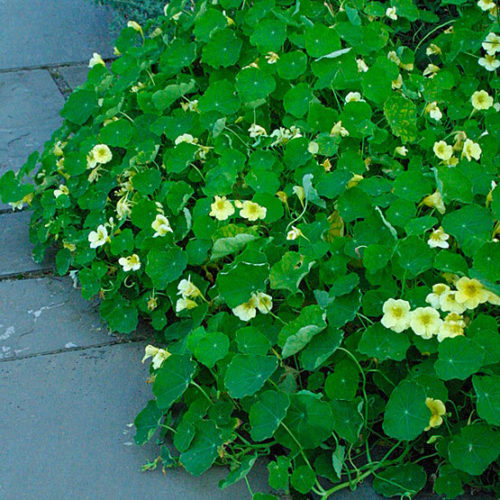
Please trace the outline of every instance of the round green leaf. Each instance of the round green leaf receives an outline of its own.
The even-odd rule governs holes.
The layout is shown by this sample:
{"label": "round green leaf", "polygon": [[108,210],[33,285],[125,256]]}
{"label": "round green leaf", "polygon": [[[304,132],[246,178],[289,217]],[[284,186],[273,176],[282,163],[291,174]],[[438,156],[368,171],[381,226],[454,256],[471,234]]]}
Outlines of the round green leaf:
{"label": "round green leaf", "polygon": [[290,403],[289,397],[286,393],[274,391],[265,391],[259,395],[258,400],[251,406],[249,414],[249,419],[251,427],[250,433],[252,438],[256,441],[262,441],[271,438],[285,416]]}
{"label": "round green leaf", "polygon": [[287,37],[287,28],[286,24],[276,19],[267,19],[258,23],[258,24],[250,37],[250,42],[254,45],[256,45],[261,52],[267,52],[271,51],[278,52],[280,51]]}
{"label": "round green leaf", "polygon": [[333,400],[352,400],[355,398],[359,384],[360,373],[355,363],[351,359],[347,358],[334,364],[334,371],[327,376],[324,388],[326,396]]}
{"label": "round green leaf", "polygon": [[229,338],[222,333],[216,332],[207,332],[198,342],[195,348],[194,355],[200,362],[210,368],[214,366],[217,361],[225,357],[229,349]]}
{"label": "round green leaf", "polygon": [[201,61],[215,68],[231,66],[238,61],[243,43],[241,39],[230,29],[223,29],[215,33],[210,40],[204,47],[202,51],[202,56]]}
{"label": "round green leaf", "polygon": [[240,102],[238,97],[235,93],[235,87],[227,80],[220,80],[211,84],[199,100],[198,106],[200,111],[205,112],[216,111],[227,116],[237,112],[240,106]]}
{"label": "round green leaf", "polygon": [[308,111],[310,102],[313,96],[310,86],[305,83],[300,83],[286,92],[283,103],[286,111],[294,116],[299,118],[304,116]]}
{"label": "round green leaf", "polygon": [[94,91],[86,90],[77,90],[71,94],[65,103],[61,112],[61,116],[74,123],[79,125],[83,125],[98,107],[97,97]]}
{"label": "round green leaf", "polygon": [[282,54],[276,64],[278,75],[285,80],[292,80],[297,78],[305,72],[307,68],[307,56],[301,51],[295,51]]}
{"label": "round green leaf", "polygon": [[112,121],[101,129],[99,136],[101,142],[107,144],[108,146],[125,147],[127,146],[131,139],[133,134],[133,128],[129,121],[124,119],[119,119],[115,121]]}
{"label": "round green leaf", "polygon": [[492,425],[500,425],[500,375],[476,376],[475,374],[472,379],[473,384],[477,397],[476,405],[479,416]]}
{"label": "round green leaf", "polygon": [[187,256],[185,252],[178,247],[173,247],[165,250],[153,249],[148,253],[146,265],[146,273],[151,279],[155,288],[160,290],[164,290],[169,282],[179,279],[187,265]]}
{"label": "round green leaf", "polygon": [[158,428],[163,417],[163,411],[158,408],[155,400],[150,400],[145,407],[136,417],[134,421],[134,424],[136,428],[136,433],[134,438],[135,444],[142,445],[150,440]]}
{"label": "round green leaf", "polygon": [[386,497],[391,497],[395,496],[411,498],[419,492],[425,485],[427,480],[427,476],[422,466],[411,463],[399,465],[386,468],[381,472],[377,472],[377,475],[373,482],[373,487],[376,492]]}
{"label": "round green leaf", "polygon": [[305,47],[308,54],[312,57],[317,58],[328,55],[341,48],[340,39],[337,33],[331,28],[329,28],[323,24],[317,23],[312,27],[308,28],[305,33]]}
{"label": "round green leaf", "polygon": [[314,485],[316,481],[316,474],[310,467],[306,465],[302,465],[294,469],[291,476],[291,483],[294,488],[299,492],[303,494],[307,494],[311,490]]}
{"label": "round green leaf", "polygon": [[411,346],[406,334],[394,332],[377,323],[367,328],[363,334],[358,346],[359,352],[377,359],[379,362],[388,359],[399,361],[405,359],[407,349]]}
{"label": "round green leaf", "polygon": [[459,379],[464,380],[481,368],[484,359],[484,355],[477,343],[470,339],[462,336],[452,338],[448,338],[439,344],[438,354],[438,358],[434,365],[437,375],[443,380]]}
{"label": "round green leaf", "polygon": [[255,394],[264,384],[269,377],[273,374],[277,367],[278,363],[277,358],[269,356],[250,355],[238,354],[233,358],[226,371],[224,379],[224,383],[231,397],[237,398],[241,398]]}
{"label": "round green leaf", "polygon": [[429,423],[430,416],[430,411],[425,403],[426,399],[426,395],[424,389],[419,385],[413,382],[405,380],[398,384],[391,394],[385,410],[383,425],[384,432],[389,436],[399,440],[410,441],[420,435]]}
{"label": "round green leaf", "polygon": [[274,91],[276,87],[276,83],[273,77],[254,67],[250,67],[242,70],[236,75],[236,88],[243,102],[250,102],[266,98],[270,93]]}

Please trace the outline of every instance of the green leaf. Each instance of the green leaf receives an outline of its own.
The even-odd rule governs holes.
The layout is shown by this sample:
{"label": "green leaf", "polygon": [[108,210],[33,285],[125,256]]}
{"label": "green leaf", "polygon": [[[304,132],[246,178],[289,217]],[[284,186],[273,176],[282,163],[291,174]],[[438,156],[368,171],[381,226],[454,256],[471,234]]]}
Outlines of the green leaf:
{"label": "green leaf", "polygon": [[383,429],[386,434],[391,437],[400,440],[409,441],[414,439],[421,434],[426,426],[428,426],[430,417],[430,409],[425,405],[426,397],[424,389],[418,384],[414,382],[403,380],[396,387],[392,392],[386,407],[383,424]]}
{"label": "green leaf", "polygon": [[352,400],[355,398],[359,384],[360,373],[355,363],[351,359],[347,358],[334,364],[334,371],[327,376],[324,387],[325,393],[330,400]]}
{"label": "green leaf", "polygon": [[443,380],[459,379],[464,380],[476,372],[481,368],[483,362],[484,356],[483,352],[479,349],[477,343],[470,339],[462,336],[452,338],[448,338],[439,344],[438,354],[438,358],[434,365],[437,375]]}
{"label": "green leaf", "polygon": [[134,424],[136,428],[136,433],[134,438],[136,445],[143,445],[151,439],[159,427],[163,416],[163,411],[158,408],[155,400],[150,400],[145,407],[136,417],[134,421]]}
{"label": "green leaf", "polygon": [[334,430],[340,437],[353,444],[359,441],[363,423],[363,418],[360,411],[363,404],[355,401],[334,400],[330,402],[334,425]]}
{"label": "green leaf", "polygon": [[155,190],[159,188],[161,182],[162,176],[159,170],[152,168],[148,168],[148,169],[138,173],[132,177],[132,183],[135,189],[140,193],[144,195],[149,195],[153,194]]}
{"label": "green leaf", "polygon": [[335,352],[342,342],[343,336],[343,331],[338,329],[328,328],[327,330],[317,334],[313,338],[300,354],[300,362],[303,369],[310,371],[315,371]]}
{"label": "green leaf", "polygon": [[420,274],[432,268],[434,259],[434,254],[426,242],[415,236],[411,236],[399,241],[396,252],[398,257],[397,263],[407,272],[407,277],[414,278]]}
{"label": "green leaf", "polygon": [[354,289],[351,293],[337,297],[327,306],[327,316],[328,322],[331,327],[341,327],[356,317],[356,314],[361,305],[361,291],[358,289]]}
{"label": "green leaf", "polygon": [[151,279],[155,288],[159,290],[164,290],[168,284],[180,278],[187,265],[187,256],[185,252],[178,247],[172,247],[165,250],[153,249],[147,254],[146,273]]}
{"label": "green leaf", "polygon": [[276,82],[272,76],[254,67],[250,67],[241,70],[236,76],[236,88],[243,102],[252,102],[257,100],[266,98],[269,94],[275,90],[276,86]]}
{"label": "green leaf", "polygon": [[198,342],[194,351],[195,357],[203,364],[209,368],[213,368],[216,362],[226,356],[229,350],[229,338],[222,333],[216,332],[207,332]]}
{"label": "green leaf", "polygon": [[254,465],[258,457],[257,453],[252,455],[248,455],[243,458],[240,465],[237,469],[230,472],[226,478],[226,479],[219,481],[219,488],[222,490],[234,484],[247,476],[250,471]]}
{"label": "green leaf", "polygon": [[406,352],[410,346],[410,342],[406,334],[394,332],[377,323],[367,328],[363,334],[358,346],[359,352],[368,356],[375,358],[380,362],[389,359],[397,361],[402,361],[406,356]]}
{"label": "green leaf", "polygon": [[437,270],[446,272],[455,273],[462,275],[468,275],[468,266],[466,260],[460,255],[447,250],[441,250],[436,256],[434,262],[434,266]]}
{"label": "green leaf", "polygon": [[317,22],[313,27],[308,28],[305,33],[305,47],[308,54],[314,58],[325,56],[341,48],[340,39],[335,30]]}
{"label": "green leaf", "polygon": [[311,341],[314,336],[326,328],[327,325],[325,320],[326,315],[322,309],[316,305],[311,305],[302,309],[299,317],[292,321],[282,328],[279,334],[278,342],[282,349],[282,357],[286,358],[295,354],[301,350]]}
{"label": "green leaf", "polygon": [[471,203],[473,200],[473,186],[470,180],[457,168],[449,168],[448,166],[436,167],[438,181],[440,184],[440,190],[445,204],[455,201],[460,201],[464,203]]}
{"label": "green leaf", "polygon": [[97,97],[95,92],[87,90],[77,90],[71,94],[65,103],[61,111],[61,116],[69,121],[78,125],[82,125],[85,123],[98,107]]}
{"label": "green leaf", "polygon": [[268,338],[255,327],[250,326],[239,329],[236,333],[236,341],[239,351],[244,354],[261,355],[266,355],[270,347],[270,342]]}
{"label": "green leaf", "polygon": [[297,78],[305,72],[307,68],[307,57],[302,51],[293,51],[281,55],[276,64],[278,75],[285,80],[292,80]]}
{"label": "green leaf", "polygon": [[287,37],[287,28],[286,24],[276,19],[266,19],[259,23],[258,23],[250,37],[250,42],[254,45],[262,52],[270,52],[268,51],[280,52]]}
{"label": "green leaf", "polygon": [[101,142],[109,146],[122,147],[126,147],[132,138],[133,132],[133,128],[129,121],[124,119],[119,119],[115,121],[112,121],[101,129],[99,136]]}
{"label": "green leaf", "polygon": [[286,111],[297,118],[303,117],[309,110],[309,106],[313,96],[312,91],[309,85],[305,83],[300,83],[286,92],[283,99],[283,104]]}
{"label": "green leaf", "polygon": [[451,466],[446,464],[439,467],[439,474],[434,483],[434,490],[436,494],[445,496],[447,498],[455,498],[464,493],[462,482],[461,473]]}
{"label": "green leaf", "polygon": [[156,397],[158,407],[162,410],[168,410],[177,399],[182,395],[189,385],[192,379],[196,369],[196,363],[187,355],[171,354],[162,364],[158,370],[153,385],[153,393]]}
{"label": "green leaf", "polygon": [[294,469],[291,476],[291,484],[299,493],[306,494],[311,490],[314,485],[316,481],[316,474],[310,467],[306,465],[302,465]]}
{"label": "green leaf", "polygon": [[138,320],[138,309],[128,301],[119,295],[118,295],[108,300],[103,300],[100,305],[99,311],[104,320],[107,322],[111,331],[115,331],[121,333],[129,333],[133,331],[137,328]]}
{"label": "green leaf", "polygon": [[287,410],[290,405],[290,400],[286,393],[269,390],[259,394],[257,401],[251,406],[249,414],[249,419],[251,427],[250,434],[253,440],[258,441],[263,441],[273,436],[274,433],[286,415]]}
{"label": "green leaf", "polygon": [[207,44],[203,47],[201,61],[215,68],[223,67],[225,68],[233,65],[238,61],[243,43],[241,39],[230,29],[223,29],[215,33]]}
{"label": "green leaf", "polygon": [[368,246],[364,249],[363,256],[363,265],[371,272],[375,272],[385,267],[391,258],[391,251],[388,246],[383,245],[373,244]]}
{"label": "green leaf", "polygon": [[174,148],[170,148],[166,150],[163,159],[168,173],[181,173],[187,169],[190,164],[194,161],[195,155],[198,150],[197,146],[195,145],[183,142],[179,144]]}
{"label": "green leaf", "polygon": [[454,436],[448,447],[448,452],[451,465],[457,469],[472,475],[477,476],[483,473],[493,461],[497,459],[500,453],[500,440],[498,435],[498,431],[483,423],[477,423],[472,425],[468,425],[460,430],[460,434]]}
{"label": "green leaf", "polygon": [[478,271],[485,279],[493,283],[500,281],[500,244],[497,242],[488,242],[479,248],[479,250],[474,255],[474,269]]}
{"label": "green leaf", "polygon": [[290,458],[285,456],[278,455],[275,461],[271,461],[267,466],[269,473],[269,478],[268,482],[271,487],[277,490],[282,489],[287,491],[289,487],[289,478]]}
{"label": "green leaf", "polygon": [[268,277],[268,265],[261,263],[257,264],[246,262],[239,262],[226,270],[219,272],[216,283],[221,297],[230,308],[234,308],[248,301],[253,293],[260,291],[264,291],[266,287],[265,283]]}
{"label": "green leaf", "polygon": [[224,28],[227,26],[227,20],[221,11],[209,7],[201,16],[197,17],[193,31],[196,39],[206,43],[215,32]]}
{"label": "green leaf", "polygon": [[111,240],[110,246],[111,254],[116,256],[131,253],[134,248],[134,237],[133,233],[131,229],[128,228],[123,230],[118,234],[114,236]]}
{"label": "green leaf", "polygon": [[56,265],[56,271],[60,276],[64,275],[68,272],[72,259],[71,252],[67,249],[61,248],[56,254],[56,259],[55,257]]}
{"label": "green leaf", "polygon": [[491,425],[500,425],[500,375],[482,376],[473,375],[472,380],[477,397],[476,405],[479,416]]}
{"label": "green leaf", "polygon": [[196,434],[188,450],[180,454],[180,463],[184,466],[187,471],[196,476],[200,475],[211,467],[218,455],[218,448],[223,444],[224,440],[220,431],[212,421],[201,420],[196,423]]}
{"label": "green leaf", "polygon": [[427,480],[427,476],[422,466],[412,463],[404,463],[406,464],[397,465],[389,467],[378,473],[373,482],[373,487],[376,492],[386,497],[391,497],[395,496],[411,498],[424,488]]}
{"label": "green leaf", "polygon": [[416,123],[417,117],[416,106],[412,101],[399,94],[393,94],[384,104],[384,113],[393,133],[397,136],[400,137],[403,143],[408,142],[413,142],[418,138],[418,133]]}
{"label": "green leaf", "polygon": [[255,235],[247,233],[239,233],[232,237],[224,238],[220,238],[215,241],[212,249],[212,253],[211,260],[216,260],[222,258],[226,256],[234,253],[238,253],[250,242],[257,238]]}
{"label": "green leaf", "polygon": [[270,285],[272,289],[284,289],[288,290],[292,293],[296,293],[298,291],[301,281],[309,272],[315,262],[307,259],[296,252],[286,252],[283,256],[281,260],[272,266],[269,278],[270,280]]}
{"label": "green leaf", "polygon": [[427,194],[431,191],[431,182],[420,171],[414,170],[409,171],[404,171],[399,173],[394,183],[394,194],[400,198],[409,201],[418,202]]}
{"label": "green leaf", "polygon": [[236,398],[241,398],[255,394],[264,384],[277,368],[278,362],[277,358],[269,356],[250,355],[242,354],[236,354],[233,358],[226,371],[224,379],[224,383],[231,397]]}
{"label": "green leaf", "polygon": [[493,219],[488,209],[477,205],[468,205],[445,215],[442,221],[442,225],[445,231],[454,237],[462,248],[463,252],[468,256],[473,256],[476,250],[485,243],[490,240],[493,223]]}
{"label": "green leaf", "polygon": [[206,112],[215,111],[227,116],[237,112],[240,107],[240,102],[239,98],[236,94],[234,85],[227,80],[219,80],[210,84],[210,85],[203,95],[199,100],[198,107],[201,112]]}
{"label": "green leaf", "polygon": [[395,63],[388,59],[380,56],[367,72],[363,73],[362,82],[363,95],[367,98],[381,105],[393,94],[392,85],[392,81],[396,79],[399,73],[398,68]]}

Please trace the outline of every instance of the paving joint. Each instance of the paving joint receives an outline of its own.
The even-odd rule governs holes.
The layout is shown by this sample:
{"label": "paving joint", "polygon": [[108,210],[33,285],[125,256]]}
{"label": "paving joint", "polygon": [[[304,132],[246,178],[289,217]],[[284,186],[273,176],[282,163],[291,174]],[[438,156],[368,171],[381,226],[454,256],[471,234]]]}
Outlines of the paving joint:
{"label": "paving joint", "polygon": [[54,67],[52,68],[48,68],[47,70],[58,89],[64,98],[64,100],[68,98],[72,91],[71,87],[66,80],[61,72],[59,71],[60,67]]}
{"label": "paving joint", "polygon": [[21,280],[41,278],[48,277],[56,277],[53,272],[55,268],[54,266],[50,266],[45,269],[29,271],[19,273],[4,274],[0,275],[0,282],[9,280],[10,281],[16,281]]}
{"label": "paving joint", "polygon": [[[75,61],[65,62],[51,63],[40,65],[31,65],[19,67],[5,68],[0,68],[0,74],[7,73],[19,72],[24,71],[57,69],[63,67],[71,67],[75,66],[88,65],[89,59],[82,61]],[[108,58],[104,57],[103,60],[107,63],[112,63],[118,57],[110,57]]]}

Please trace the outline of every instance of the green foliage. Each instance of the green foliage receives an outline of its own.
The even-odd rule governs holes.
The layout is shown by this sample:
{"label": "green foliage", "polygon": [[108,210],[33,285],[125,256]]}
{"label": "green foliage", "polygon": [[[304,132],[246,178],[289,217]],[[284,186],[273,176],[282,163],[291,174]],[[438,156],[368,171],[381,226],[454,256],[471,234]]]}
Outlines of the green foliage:
{"label": "green foliage", "polygon": [[[28,202],[33,211],[30,237],[38,260],[50,246],[56,246],[56,272],[77,274],[84,298],[100,297],[100,313],[111,329],[124,333],[133,332],[141,319],[155,330],[149,348],[153,397],[136,419],[136,442],[142,445],[157,435],[164,467],[181,466],[197,476],[216,463],[230,466],[221,489],[245,479],[260,456],[269,456],[269,485],[275,489],[324,499],[373,475],[375,491],[386,496],[414,496],[427,485],[450,499],[470,490],[498,496],[500,343],[498,330],[500,213],[498,103],[499,79],[484,57],[489,40],[499,35],[496,17],[470,0],[426,3],[400,0],[388,4],[347,0],[339,9],[329,2],[278,0],[173,1],[141,30],[124,28],[115,44],[121,55],[110,66],[94,65],[85,84],[67,100],[62,112],[65,121],[41,154],[34,153],[19,173],[8,172],[0,178],[0,198],[17,208]],[[144,12],[154,3],[142,2]]]}

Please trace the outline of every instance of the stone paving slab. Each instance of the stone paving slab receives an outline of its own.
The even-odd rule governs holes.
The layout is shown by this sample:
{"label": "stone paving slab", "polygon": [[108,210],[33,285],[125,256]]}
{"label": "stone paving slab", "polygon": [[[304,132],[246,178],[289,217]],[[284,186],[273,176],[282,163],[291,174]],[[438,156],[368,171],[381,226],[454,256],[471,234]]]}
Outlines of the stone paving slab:
{"label": "stone paving slab", "polygon": [[[193,477],[181,470],[168,470],[164,476],[160,470],[144,473],[140,472],[141,466],[158,455],[158,446],[139,447],[132,443],[135,430],[128,426],[151,396],[151,387],[144,382],[149,373],[147,364],[142,365],[143,345],[131,343],[0,362],[0,399],[2,403],[2,415],[0,429],[0,499],[5,500],[33,499],[40,500],[60,500],[73,497],[79,500],[140,500],[145,499],[186,500],[246,500],[251,498],[243,481],[223,491],[219,490],[217,484],[228,472],[219,467],[199,477]],[[267,481],[266,467],[262,464],[250,474],[250,483],[255,491],[265,490]]]}
{"label": "stone paving slab", "polygon": [[78,86],[82,85],[86,81],[89,68],[87,64],[83,65],[63,66],[56,69],[63,77],[68,84],[71,89],[73,90]]}
{"label": "stone paving slab", "polygon": [[[47,141],[62,122],[59,112],[64,104],[64,99],[50,75],[48,71],[41,70],[0,73],[0,176],[8,170],[21,168],[31,153],[42,148],[45,141]],[[0,56],[3,52],[2,30],[0,30]],[[0,11],[2,6],[0,1]]]}
{"label": "stone paving slab", "polygon": [[0,11],[2,22],[0,33],[0,69],[18,68],[87,61],[95,50],[106,57],[112,55],[113,37],[108,30],[111,14],[107,9],[95,6],[91,1],[84,0],[0,0]]}
{"label": "stone paving slab", "polygon": [[116,342],[116,337],[110,335],[105,325],[101,323],[96,305],[83,299],[79,290],[75,289],[69,277],[47,277],[33,279],[0,281],[0,360],[46,352],[111,343]]}
{"label": "stone paving slab", "polygon": [[13,212],[0,214],[0,277],[9,276],[14,276],[30,272],[47,270],[52,268],[53,253],[48,251],[45,260],[40,264],[35,263],[32,258],[32,245],[29,240],[29,222],[31,215],[31,211],[24,211],[20,212]]}

